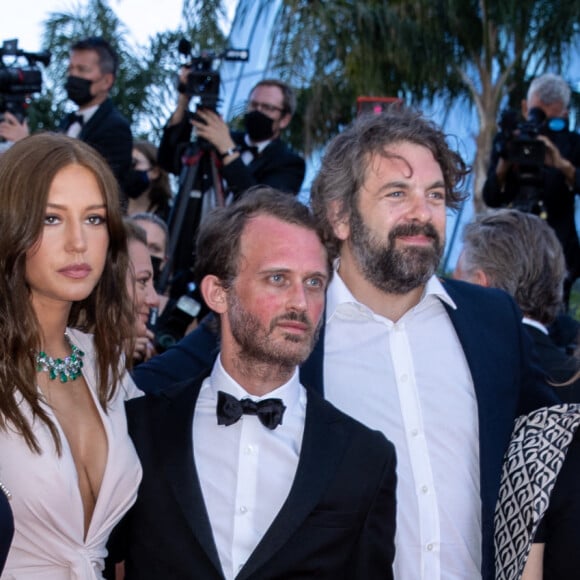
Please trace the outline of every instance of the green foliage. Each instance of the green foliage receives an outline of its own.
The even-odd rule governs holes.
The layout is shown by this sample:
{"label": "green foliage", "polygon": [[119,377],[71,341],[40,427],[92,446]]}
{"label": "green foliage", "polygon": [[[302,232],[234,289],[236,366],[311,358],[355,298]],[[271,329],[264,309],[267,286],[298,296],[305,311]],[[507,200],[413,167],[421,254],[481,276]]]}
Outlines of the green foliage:
{"label": "green foliage", "polygon": [[45,85],[42,94],[34,99],[29,109],[28,120],[32,130],[55,128],[66,111],[72,108],[67,100],[64,84],[66,79],[70,45],[76,40],[89,36],[104,36],[117,51],[119,58],[119,70],[111,96],[117,106],[130,122],[135,137],[149,139],[153,142],[158,142],[162,128],[175,106],[177,72],[184,60],[177,52],[178,43],[182,36],[200,44],[200,48],[222,47],[225,43],[225,35],[221,28],[225,12],[222,0],[184,0],[180,30],[160,32],[149,38],[147,46],[138,46],[131,42],[128,28],[119,19],[107,0],[88,0],[88,2],[77,2],[70,11],[52,12],[44,23],[42,47],[52,53],[51,63],[44,71]]}
{"label": "green foliage", "polygon": [[[580,0],[336,0],[331,2],[319,0],[283,0],[275,50],[276,69],[283,78],[290,79],[304,91],[298,116],[302,118],[302,135],[295,131],[292,138],[301,137],[308,151],[327,142],[354,114],[354,103],[356,95],[401,97],[409,104],[420,104],[438,99],[449,105],[462,98],[476,107],[480,124],[480,135],[476,138],[479,155],[487,160],[500,103],[507,93],[519,104],[530,77],[547,70],[562,72],[567,65],[567,54],[574,48],[578,49]],[[481,176],[483,165],[481,158],[475,172]]]}

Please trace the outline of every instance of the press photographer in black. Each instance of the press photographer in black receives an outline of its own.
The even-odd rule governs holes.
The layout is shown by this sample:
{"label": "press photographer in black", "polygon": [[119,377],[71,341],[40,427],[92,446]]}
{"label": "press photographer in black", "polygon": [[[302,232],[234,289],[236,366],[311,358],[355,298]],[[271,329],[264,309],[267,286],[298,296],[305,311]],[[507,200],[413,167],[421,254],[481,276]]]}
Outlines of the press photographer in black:
{"label": "press photographer in black", "polygon": [[181,67],[177,107],[164,130],[159,149],[159,163],[165,170],[177,174],[181,171],[183,153],[190,141],[194,126],[198,137],[206,140],[216,149],[221,159],[220,173],[227,185],[227,191],[237,198],[248,188],[255,185],[267,185],[295,195],[299,192],[305,173],[305,162],[280,139],[281,133],[289,124],[296,107],[295,92],[287,84],[275,79],[263,79],[252,89],[246,106],[245,123],[245,132],[231,131],[219,114],[207,108],[197,108],[195,117],[189,110],[190,97],[186,92],[188,67]]}
{"label": "press photographer in black", "polygon": [[565,287],[565,300],[567,305],[572,282],[580,276],[580,245],[575,225],[574,208],[575,195],[580,193],[580,135],[568,129],[568,110],[571,94],[571,89],[562,77],[549,73],[534,79],[530,85],[526,99],[522,103],[523,123],[504,121],[502,129],[496,136],[488,174],[483,190],[483,199],[489,207],[511,207],[540,215],[555,231],[563,247],[568,271]]}

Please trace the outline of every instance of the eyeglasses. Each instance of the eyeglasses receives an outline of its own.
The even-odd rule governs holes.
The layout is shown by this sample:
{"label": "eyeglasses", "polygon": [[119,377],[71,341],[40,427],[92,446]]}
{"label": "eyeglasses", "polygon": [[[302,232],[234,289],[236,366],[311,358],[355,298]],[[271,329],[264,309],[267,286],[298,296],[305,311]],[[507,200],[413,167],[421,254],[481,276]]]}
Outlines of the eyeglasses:
{"label": "eyeglasses", "polygon": [[271,114],[277,112],[284,113],[285,109],[268,103],[263,103],[251,100],[247,104],[247,111],[258,111]]}

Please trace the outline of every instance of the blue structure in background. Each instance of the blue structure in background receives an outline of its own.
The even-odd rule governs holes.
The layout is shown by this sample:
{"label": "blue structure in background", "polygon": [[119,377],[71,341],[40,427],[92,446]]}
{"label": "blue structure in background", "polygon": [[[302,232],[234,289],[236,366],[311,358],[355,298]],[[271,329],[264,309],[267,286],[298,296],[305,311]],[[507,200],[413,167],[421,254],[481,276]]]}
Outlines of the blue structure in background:
{"label": "blue structure in background", "polygon": [[[223,62],[220,69],[222,88],[220,112],[226,120],[230,120],[244,110],[246,100],[250,90],[260,79],[270,76],[275,76],[270,66],[273,37],[282,0],[239,0],[229,36],[229,46],[235,48],[249,48],[249,62]],[[478,129],[478,122],[474,109],[465,103],[458,103],[451,108],[434,105],[424,105],[423,113],[441,126],[449,137],[449,144],[459,152],[466,161],[471,162],[475,154],[475,139]],[[472,220],[474,215],[474,206],[470,195],[460,210],[448,213],[445,251],[441,266],[442,272],[449,272],[453,270],[461,250],[461,236],[464,225]],[[307,161],[306,175],[299,198],[308,203],[310,185],[317,171],[321,152],[311,156]],[[465,191],[472,192],[471,179],[470,176],[464,187]],[[580,204],[577,203],[576,222],[580,225]]]}

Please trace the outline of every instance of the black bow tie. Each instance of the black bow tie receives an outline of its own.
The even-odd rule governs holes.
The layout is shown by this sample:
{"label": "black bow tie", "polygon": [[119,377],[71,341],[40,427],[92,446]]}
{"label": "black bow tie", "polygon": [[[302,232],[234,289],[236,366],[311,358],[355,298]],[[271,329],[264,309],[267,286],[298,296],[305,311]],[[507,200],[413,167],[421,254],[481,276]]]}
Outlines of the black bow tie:
{"label": "black bow tie", "polygon": [[81,115],[74,113],[70,113],[68,117],[68,127],[72,126],[75,122],[78,123],[82,127],[84,123],[84,119],[83,115]]}
{"label": "black bow tie", "polygon": [[249,145],[248,144],[244,142],[242,146],[242,152],[247,151],[251,153],[254,158],[256,158],[260,155],[259,150],[257,146]]}
{"label": "black bow tie", "polygon": [[218,425],[230,425],[235,423],[240,419],[243,414],[256,415],[262,424],[269,429],[274,429],[282,423],[283,414],[286,408],[281,399],[275,398],[265,399],[259,402],[255,402],[248,398],[240,400],[229,394],[218,390],[217,415]]}

